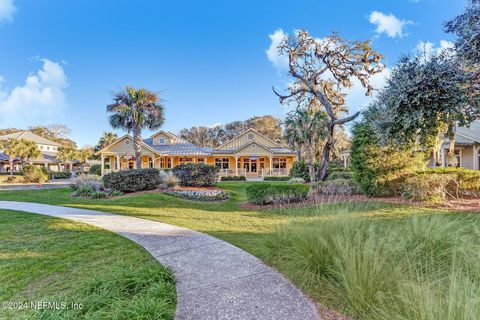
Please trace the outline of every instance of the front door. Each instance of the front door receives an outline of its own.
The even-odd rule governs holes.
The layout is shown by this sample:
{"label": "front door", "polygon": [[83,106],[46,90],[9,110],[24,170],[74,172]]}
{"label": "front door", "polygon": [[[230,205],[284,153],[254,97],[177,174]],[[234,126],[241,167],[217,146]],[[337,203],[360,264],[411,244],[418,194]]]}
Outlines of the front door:
{"label": "front door", "polygon": [[257,173],[257,160],[255,159],[251,160],[250,161],[250,172],[253,173]]}

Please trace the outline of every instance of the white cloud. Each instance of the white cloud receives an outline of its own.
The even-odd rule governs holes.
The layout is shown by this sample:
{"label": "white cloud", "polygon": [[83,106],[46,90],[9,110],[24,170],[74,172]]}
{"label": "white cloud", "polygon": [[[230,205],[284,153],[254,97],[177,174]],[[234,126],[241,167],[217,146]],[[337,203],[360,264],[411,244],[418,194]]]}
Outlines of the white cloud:
{"label": "white cloud", "polygon": [[266,51],[266,54],[270,62],[272,62],[273,66],[279,70],[284,71],[288,69],[288,57],[285,55],[280,55],[278,51],[278,47],[283,39],[287,36],[282,29],[278,29],[273,33],[268,36],[271,40],[271,43],[269,47]]}
{"label": "white cloud", "polygon": [[454,49],[454,43],[450,41],[445,40],[441,40],[438,47],[436,47],[434,43],[427,41],[420,41],[417,45],[414,50],[414,53],[418,55],[424,55],[427,59],[435,55],[439,55],[446,50],[449,50]]}
{"label": "white cloud", "polygon": [[16,10],[16,8],[13,3],[13,0],[0,0],[0,23],[5,22],[12,22],[13,20],[13,16]]}
{"label": "white cloud", "polygon": [[409,20],[401,20],[399,19],[391,13],[388,15],[378,11],[373,11],[369,17],[369,22],[377,26],[375,32],[379,35],[383,33],[387,34],[387,36],[392,38],[399,37],[401,38],[407,35],[404,31],[404,28],[408,25],[414,24]]}
{"label": "white cloud", "polygon": [[2,116],[0,120],[0,125],[6,127],[24,127],[28,125],[41,123],[49,121],[57,121],[63,118],[66,105],[65,93],[64,90],[67,86],[67,78],[61,65],[47,59],[42,59],[43,65],[41,69],[35,74],[29,75],[22,86],[18,86],[9,91],[1,87],[2,83],[0,81],[0,112]]}

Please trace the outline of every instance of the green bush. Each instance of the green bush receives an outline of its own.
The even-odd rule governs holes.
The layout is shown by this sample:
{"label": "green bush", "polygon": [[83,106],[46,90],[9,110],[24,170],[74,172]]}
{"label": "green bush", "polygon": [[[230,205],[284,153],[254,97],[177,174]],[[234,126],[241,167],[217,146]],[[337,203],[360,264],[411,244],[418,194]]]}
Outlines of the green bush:
{"label": "green bush", "polygon": [[48,172],[48,175],[49,179],[70,179],[72,174],[68,171],[61,171],[59,172]]}
{"label": "green bush", "polygon": [[220,180],[223,181],[246,181],[246,177],[244,176],[222,176]]}
{"label": "green bush", "polygon": [[[289,173],[290,177],[301,178],[305,180],[306,182],[310,182],[310,179],[308,167],[307,163],[304,161],[295,161]],[[315,165],[317,172],[318,170],[320,165],[316,164]]]}
{"label": "green bush", "polygon": [[317,183],[314,187],[315,192],[322,194],[329,195],[352,195],[357,193],[357,188],[353,180],[349,179],[336,179],[334,180],[328,180],[321,182]]}
{"label": "green bush", "polygon": [[307,198],[310,187],[304,184],[279,184],[259,183],[248,186],[246,190],[247,197],[250,202],[262,205],[273,203],[287,203],[299,201],[303,200]]}
{"label": "green bush", "polygon": [[382,145],[379,138],[369,124],[365,123],[359,123],[354,126],[351,153],[351,168],[353,172],[353,179],[359,187],[360,191],[368,195],[387,195],[394,194],[400,184],[405,178],[426,167],[426,157],[424,153],[415,150],[411,147],[402,147],[398,145]]}
{"label": "green bush", "polygon": [[33,165],[26,165],[23,169],[23,174],[25,182],[30,183],[43,183],[48,181],[48,175],[45,171],[38,167]]}
{"label": "green bush", "polygon": [[456,184],[450,187],[458,187],[460,192],[468,192],[478,194],[480,191],[480,170],[473,170],[469,169],[452,167],[447,168],[432,168],[425,171],[426,174],[444,174],[451,175],[455,176]]}
{"label": "green bush", "polygon": [[344,171],[336,171],[329,173],[329,175],[327,176],[327,180],[346,179],[351,179],[353,178],[353,174],[352,172]]}
{"label": "green bush", "polygon": [[124,193],[128,193],[156,189],[161,184],[161,180],[158,169],[151,168],[147,169],[136,169],[114,172],[107,174],[103,177],[104,186],[107,188],[119,191]]}
{"label": "green bush", "polygon": [[448,196],[453,196],[457,185],[455,174],[425,173],[420,173],[407,178],[401,182],[401,194],[403,198],[424,201],[431,203],[441,203],[445,201]]}
{"label": "green bush", "polygon": [[101,173],[101,165],[99,164],[96,164],[92,165],[89,169],[88,173],[90,174],[99,175],[100,177]]}
{"label": "green bush", "polygon": [[179,184],[183,186],[211,186],[215,185],[218,179],[217,175],[219,170],[217,167],[204,164],[182,164],[173,168],[173,173],[179,180]]}
{"label": "green bush", "polygon": [[287,176],[265,176],[263,180],[266,181],[288,181],[293,177]]}

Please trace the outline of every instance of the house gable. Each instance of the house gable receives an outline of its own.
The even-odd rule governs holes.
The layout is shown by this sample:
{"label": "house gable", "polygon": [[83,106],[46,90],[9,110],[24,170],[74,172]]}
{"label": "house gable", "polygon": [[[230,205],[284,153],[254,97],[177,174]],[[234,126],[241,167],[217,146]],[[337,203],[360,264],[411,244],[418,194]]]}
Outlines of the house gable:
{"label": "house gable", "polygon": [[272,155],[272,152],[266,147],[257,143],[258,142],[252,142],[238,149],[234,154],[238,156],[268,156]]}
{"label": "house gable", "polygon": [[152,135],[148,141],[153,145],[169,145],[174,144],[189,143],[189,142],[169,132],[167,132],[162,130]]}
{"label": "house gable", "polygon": [[267,148],[278,148],[282,146],[269,139],[255,130],[253,129],[249,129],[244,132],[238,136],[229,141],[215,149],[219,151],[224,150],[236,150],[253,142],[254,142]]}
{"label": "house gable", "polygon": [[[98,154],[107,153],[111,153],[123,155],[135,155],[134,147],[133,138],[128,135],[125,135],[114,142],[110,145],[99,151],[98,150]],[[148,155],[152,155],[157,152],[146,144],[142,142],[142,154]]]}

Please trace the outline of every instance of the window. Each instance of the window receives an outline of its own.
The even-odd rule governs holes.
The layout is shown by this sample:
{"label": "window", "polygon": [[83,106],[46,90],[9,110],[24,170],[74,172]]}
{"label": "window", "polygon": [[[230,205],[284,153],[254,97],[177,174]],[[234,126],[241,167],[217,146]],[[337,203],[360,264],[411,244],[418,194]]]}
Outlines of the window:
{"label": "window", "polygon": [[205,159],[203,158],[197,158],[197,163],[201,163],[204,164],[205,163]]}
{"label": "window", "polygon": [[50,150],[50,148],[51,147],[47,146],[47,150]]}
{"label": "window", "polygon": [[179,164],[182,164],[193,163],[193,158],[187,157],[183,157],[179,159]]}
{"label": "window", "polygon": [[249,133],[248,135],[248,139],[251,140],[255,139],[254,138],[254,134],[253,133]]}
{"label": "window", "polygon": [[462,163],[462,151],[458,149],[455,149],[454,152],[454,163],[448,163],[449,159],[448,154],[446,158],[447,162],[447,166],[456,167],[461,167]]}
{"label": "window", "polygon": [[159,138],[159,144],[165,144],[165,139],[163,138]]}
{"label": "window", "polygon": [[125,143],[126,144],[128,145],[130,141],[128,140],[126,140]]}
{"label": "window", "polygon": [[221,169],[229,169],[229,158],[215,158],[215,166]]}
{"label": "window", "polygon": [[287,159],[285,158],[273,158],[273,168],[276,169],[286,169],[286,165]]}
{"label": "window", "polygon": [[45,148],[41,145],[40,148],[42,150]]}

